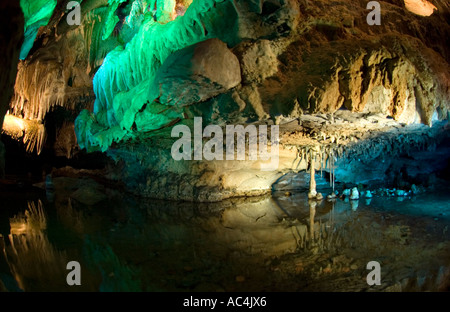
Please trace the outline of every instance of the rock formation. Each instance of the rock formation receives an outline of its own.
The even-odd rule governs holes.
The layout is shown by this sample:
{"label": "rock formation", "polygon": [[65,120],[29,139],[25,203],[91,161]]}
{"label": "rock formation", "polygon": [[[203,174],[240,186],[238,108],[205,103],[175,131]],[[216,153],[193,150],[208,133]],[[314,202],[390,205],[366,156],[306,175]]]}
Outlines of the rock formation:
{"label": "rock formation", "polygon": [[[71,113],[59,134],[74,128],[80,149],[104,152],[118,164],[109,176],[125,183],[129,190],[144,196],[171,199],[214,201],[230,197],[253,195],[270,192],[281,181],[307,170],[310,151],[318,151],[311,172],[326,172],[332,187],[335,181],[357,183],[384,179],[388,172],[398,172],[403,165],[393,155],[415,155],[426,149],[431,150],[447,139],[450,95],[450,55],[447,46],[450,30],[448,19],[450,11],[447,2],[381,0],[381,25],[367,24],[367,1],[341,1],[267,0],[234,1],[230,0],[156,1],[152,0],[110,1],[91,0],[81,3],[81,25],[69,26],[66,21],[67,13],[62,2],[58,2],[46,26],[40,28],[25,60],[20,63],[10,113],[19,118],[34,120],[44,125],[47,113],[56,107],[62,107]],[[225,130],[227,125],[280,126],[279,141],[272,141],[271,148],[279,148],[279,164],[276,170],[260,171],[266,160],[244,160],[240,161],[220,160],[173,160],[171,148],[176,139],[171,136],[172,126],[181,125],[194,129],[193,117],[202,117],[204,125],[216,125]],[[74,140],[60,134],[57,144],[60,154],[73,155],[76,151]],[[314,173],[310,182],[317,180]]]}
{"label": "rock formation", "polygon": [[[0,74],[0,88],[2,92],[0,96],[0,130],[2,127],[5,114],[9,107],[10,100],[13,93],[14,80],[17,70],[17,65],[19,57],[20,47],[23,41],[23,32],[24,18],[19,3],[16,1],[2,1],[0,5],[0,24],[3,34],[0,38],[0,66],[2,70]],[[0,140],[0,178],[4,176],[5,160],[5,149],[3,144]]]}

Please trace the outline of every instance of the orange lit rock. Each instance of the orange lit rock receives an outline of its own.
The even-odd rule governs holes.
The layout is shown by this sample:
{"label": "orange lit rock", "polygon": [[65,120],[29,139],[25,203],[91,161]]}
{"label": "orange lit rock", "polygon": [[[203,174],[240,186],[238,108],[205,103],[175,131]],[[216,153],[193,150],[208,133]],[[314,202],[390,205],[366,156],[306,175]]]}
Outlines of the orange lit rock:
{"label": "orange lit rock", "polygon": [[437,8],[431,3],[429,1],[423,0],[404,0],[406,8],[406,9],[415,14],[423,16],[428,16],[432,15]]}

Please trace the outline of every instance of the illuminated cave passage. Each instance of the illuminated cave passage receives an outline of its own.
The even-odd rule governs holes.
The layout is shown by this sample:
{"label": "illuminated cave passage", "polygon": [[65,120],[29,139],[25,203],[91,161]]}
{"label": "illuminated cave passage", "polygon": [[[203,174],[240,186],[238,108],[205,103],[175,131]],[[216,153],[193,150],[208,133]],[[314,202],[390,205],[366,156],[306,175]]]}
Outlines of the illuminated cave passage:
{"label": "illuminated cave passage", "polygon": [[[448,291],[450,286],[450,191],[450,55],[448,47],[450,6],[448,1],[380,0],[380,25],[370,25],[367,15],[378,13],[367,7],[368,1],[236,0],[82,0],[79,6],[67,7],[68,1],[10,0],[0,4],[3,24],[0,111],[0,250],[0,291],[50,291],[75,289],[66,280],[68,261],[79,262],[83,276],[82,291],[258,291]],[[384,273],[380,285],[369,285],[365,278],[369,261],[380,262]]]}

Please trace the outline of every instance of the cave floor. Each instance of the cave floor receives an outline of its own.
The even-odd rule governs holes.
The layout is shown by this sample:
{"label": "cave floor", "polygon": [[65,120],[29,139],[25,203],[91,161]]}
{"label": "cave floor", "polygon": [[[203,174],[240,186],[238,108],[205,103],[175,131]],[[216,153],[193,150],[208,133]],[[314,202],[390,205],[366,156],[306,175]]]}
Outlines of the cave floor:
{"label": "cave floor", "polygon": [[[1,193],[3,206],[0,212],[0,242],[3,252],[0,256],[0,278],[4,289],[15,291],[177,291],[185,292],[212,291],[298,292],[303,291],[448,291],[450,284],[450,211],[448,187],[436,188],[412,197],[384,197],[377,195],[370,199],[362,198],[358,201],[324,200],[314,205],[309,204],[305,193],[277,193],[263,197],[234,199],[212,204],[162,201],[138,198],[111,189],[98,190],[96,184],[88,179],[62,178],[55,180],[55,192],[30,192],[19,195],[10,190]],[[81,264],[82,284],[78,286],[67,286],[66,279],[68,272],[66,266],[69,261],[77,261]],[[379,261],[381,285],[368,286],[367,277],[370,272],[366,267],[369,261]],[[85,204],[74,198],[82,198],[90,202]]]}

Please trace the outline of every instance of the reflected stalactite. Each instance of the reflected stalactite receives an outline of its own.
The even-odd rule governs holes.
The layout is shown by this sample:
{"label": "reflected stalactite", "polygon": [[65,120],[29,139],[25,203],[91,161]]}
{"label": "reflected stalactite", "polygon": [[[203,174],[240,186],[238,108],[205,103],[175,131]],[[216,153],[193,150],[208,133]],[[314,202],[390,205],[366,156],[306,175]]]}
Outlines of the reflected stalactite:
{"label": "reflected stalactite", "polygon": [[[99,286],[99,291],[104,292],[115,292],[119,291],[126,292],[136,292],[144,290],[140,278],[140,270],[131,265],[124,264],[114,251],[109,244],[103,244],[92,241],[87,235],[84,241],[84,246],[86,257],[87,266],[93,271],[99,271],[101,275],[101,282]],[[147,285],[145,286],[149,287],[148,291],[160,291],[160,289],[150,288],[153,286]]]}
{"label": "reflected stalactite", "polygon": [[343,242],[341,238],[341,234],[339,230],[338,223],[335,219],[335,209],[336,199],[334,199],[322,204],[320,201],[312,200],[308,200],[309,212],[308,217],[304,219],[304,223],[307,228],[307,235],[304,236],[302,242],[299,246],[299,250],[309,251],[315,254],[319,252],[329,252],[333,253],[336,252],[343,247]]}
{"label": "reflected stalactite", "polygon": [[24,215],[19,215],[14,217],[10,219],[10,225],[11,229],[10,231],[11,235],[31,234],[40,233],[46,230],[47,226],[47,221],[45,213],[43,209],[42,203],[39,199],[37,206],[34,202],[28,202],[28,209],[26,210]]}
{"label": "reflected stalactite", "polygon": [[64,203],[56,205],[57,212],[58,216],[58,220],[68,228],[80,234],[85,233],[89,233],[88,229],[85,228],[89,224],[89,220],[84,215],[83,211],[78,210],[73,208],[71,198],[68,198],[67,203]]}
{"label": "reflected stalactite", "polygon": [[55,289],[54,286],[55,281],[61,281],[60,286],[66,285],[66,265],[68,261],[66,253],[58,250],[49,242],[46,232],[47,226],[47,220],[42,203],[39,199],[37,205],[33,202],[28,202],[28,208],[24,214],[20,214],[10,219],[10,225],[9,244],[5,244],[4,255],[12,274],[20,288],[27,291],[40,290],[48,284],[51,289]]}
{"label": "reflected stalactite", "polygon": [[[409,250],[410,231],[408,226],[397,226],[366,209],[364,201],[360,200],[361,209],[352,212],[351,206],[356,200],[346,203],[338,199],[324,201],[308,200],[306,191],[275,200],[270,196],[259,198],[232,200],[213,205],[178,202],[155,201],[141,202],[129,200],[118,209],[115,204],[109,205],[106,212],[99,209],[86,209],[75,201],[61,199],[55,202],[57,216],[64,230],[61,239],[78,237],[79,255],[66,260],[77,260],[84,264],[82,279],[83,286],[98,291],[177,291],[205,289],[212,290],[235,290],[239,286],[246,287],[245,282],[235,283],[235,277],[242,276],[244,280],[265,283],[272,272],[281,272],[287,276],[294,276],[308,284],[324,277],[329,277],[336,282],[341,278],[354,278],[358,280],[366,257],[373,252],[387,257],[392,252],[407,251],[413,255],[415,249]],[[28,209],[22,214],[11,219],[11,233],[4,244],[0,235],[0,248],[4,250],[10,270],[20,288],[26,290],[64,290],[65,277],[66,253],[57,251],[47,238],[47,231],[54,223],[48,221],[41,203],[30,203]],[[13,285],[4,279],[2,281],[10,291]],[[413,268],[415,259],[408,264]],[[355,252],[363,258],[356,259]],[[73,252],[65,247],[68,254]],[[388,247],[381,243],[387,241]]]}

